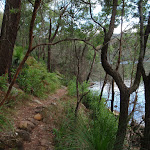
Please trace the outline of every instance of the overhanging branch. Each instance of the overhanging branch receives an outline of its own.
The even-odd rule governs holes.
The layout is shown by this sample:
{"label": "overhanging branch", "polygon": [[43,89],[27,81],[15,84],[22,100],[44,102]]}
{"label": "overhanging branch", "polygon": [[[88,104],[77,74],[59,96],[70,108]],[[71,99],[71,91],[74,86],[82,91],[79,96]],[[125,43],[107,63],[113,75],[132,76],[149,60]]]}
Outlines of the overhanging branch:
{"label": "overhanging branch", "polygon": [[62,42],[69,41],[81,41],[92,47],[94,50],[98,51],[94,45],[90,43],[86,40],[75,38],[69,39],[71,38],[65,38],[67,39],[63,39],[53,43],[42,43],[37,45],[33,47],[32,46],[31,52],[35,49],[40,46],[49,45],[55,45]]}

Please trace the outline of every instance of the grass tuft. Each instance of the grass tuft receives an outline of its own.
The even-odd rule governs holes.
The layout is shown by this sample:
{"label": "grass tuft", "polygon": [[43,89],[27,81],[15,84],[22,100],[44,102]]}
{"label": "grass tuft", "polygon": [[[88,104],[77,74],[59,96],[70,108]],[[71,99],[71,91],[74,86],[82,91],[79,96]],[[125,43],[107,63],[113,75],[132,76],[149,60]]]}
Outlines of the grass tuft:
{"label": "grass tuft", "polygon": [[62,123],[60,130],[56,130],[54,131],[56,135],[56,149],[59,150],[111,150],[113,147],[114,142],[117,129],[117,119],[107,108],[105,104],[105,100],[103,99],[100,104],[98,102],[99,96],[95,96],[90,93],[91,94],[88,94],[84,100],[84,101],[88,100],[88,105],[89,107],[92,111],[91,117],[81,110],[79,114],[78,118],[75,118],[74,113],[74,108],[70,107],[69,108],[70,104],[69,103],[67,107],[65,104],[66,112],[66,118]]}

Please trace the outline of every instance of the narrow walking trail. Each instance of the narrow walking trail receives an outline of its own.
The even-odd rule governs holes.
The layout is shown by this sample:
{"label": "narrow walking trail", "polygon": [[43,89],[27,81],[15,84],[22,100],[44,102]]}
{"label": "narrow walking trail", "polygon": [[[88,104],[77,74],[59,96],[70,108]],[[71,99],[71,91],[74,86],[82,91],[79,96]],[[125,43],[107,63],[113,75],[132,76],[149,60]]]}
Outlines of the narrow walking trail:
{"label": "narrow walking trail", "polygon": [[53,142],[54,136],[53,129],[57,128],[57,122],[56,124],[58,117],[57,119],[57,114],[59,102],[61,100],[65,97],[67,93],[67,89],[66,87],[62,87],[62,88],[57,90],[54,95],[49,95],[47,99],[43,100],[41,100],[35,97],[30,101],[17,108],[16,112],[17,112],[15,119],[15,127],[19,130],[24,131],[26,132],[21,132],[21,134],[24,134],[24,140],[22,148],[24,150],[54,150],[54,140]]}

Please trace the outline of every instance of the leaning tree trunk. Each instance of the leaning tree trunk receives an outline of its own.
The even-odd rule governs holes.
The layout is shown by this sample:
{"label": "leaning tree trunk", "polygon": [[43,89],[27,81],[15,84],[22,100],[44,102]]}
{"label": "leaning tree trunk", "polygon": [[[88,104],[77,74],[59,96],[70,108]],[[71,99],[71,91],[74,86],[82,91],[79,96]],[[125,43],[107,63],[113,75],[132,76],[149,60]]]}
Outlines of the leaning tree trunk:
{"label": "leaning tree trunk", "polygon": [[150,73],[149,76],[146,77],[146,80],[144,80],[145,94],[145,123],[144,136],[142,140],[141,150],[150,150]]}
{"label": "leaning tree trunk", "polygon": [[0,76],[8,72],[11,66],[12,60],[13,50],[15,43],[17,35],[18,27],[20,19],[21,1],[22,0],[7,0],[6,2],[4,14],[2,25],[0,40]]}
{"label": "leaning tree trunk", "polygon": [[114,150],[121,150],[123,149],[123,145],[126,134],[127,125],[128,121],[128,105],[130,94],[128,89],[126,88],[121,91],[120,92],[120,111],[119,124],[117,132],[116,140],[114,146]]}

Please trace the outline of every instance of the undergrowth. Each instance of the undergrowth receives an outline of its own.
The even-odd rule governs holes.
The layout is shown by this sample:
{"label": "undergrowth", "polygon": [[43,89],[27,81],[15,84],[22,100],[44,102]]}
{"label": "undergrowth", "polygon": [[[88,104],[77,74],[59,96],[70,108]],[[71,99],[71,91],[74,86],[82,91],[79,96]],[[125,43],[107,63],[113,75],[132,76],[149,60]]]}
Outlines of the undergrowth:
{"label": "undergrowth", "polygon": [[33,57],[29,57],[17,80],[17,82],[20,88],[24,90],[26,93],[35,95],[36,96],[41,97],[45,97],[46,95],[46,93],[51,93],[55,91],[60,85],[60,83],[59,76],[55,73],[48,73],[45,66],[44,65],[37,62]]}
{"label": "undergrowth", "polygon": [[0,110],[0,132],[4,131],[11,130],[13,129],[12,122],[11,123],[10,119],[8,119],[6,113],[5,114],[1,108]]}
{"label": "undergrowth", "polygon": [[5,75],[0,76],[0,90],[5,91],[7,90],[7,82],[8,78],[7,80],[7,74]]}
{"label": "undergrowth", "polygon": [[[76,94],[76,77],[73,78],[73,79],[69,81],[68,86],[68,94],[71,96],[75,96]],[[89,83],[88,84],[85,80],[83,83],[78,83],[79,93],[83,93],[82,94],[87,92],[88,91]]]}
{"label": "undergrowth", "polygon": [[80,109],[80,113],[79,113],[77,118],[75,118],[74,112],[74,108],[65,105],[66,111],[66,118],[62,123],[61,127],[59,130],[55,130],[56,138],[56,149],[59,150],[109,150],[113,149],[113,146],[117,129],[117,119],[107,108],[105,103],[105,99],[104,99],[99,103],[99,96],[94,95],[90,93],[85,97],[84,97],[83,101],[88,104],[89,108],[89,109],[93,112],[89,115]]}

